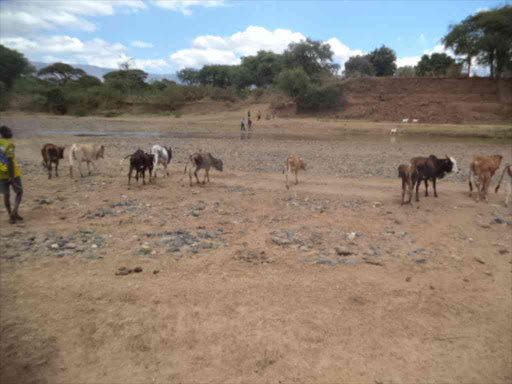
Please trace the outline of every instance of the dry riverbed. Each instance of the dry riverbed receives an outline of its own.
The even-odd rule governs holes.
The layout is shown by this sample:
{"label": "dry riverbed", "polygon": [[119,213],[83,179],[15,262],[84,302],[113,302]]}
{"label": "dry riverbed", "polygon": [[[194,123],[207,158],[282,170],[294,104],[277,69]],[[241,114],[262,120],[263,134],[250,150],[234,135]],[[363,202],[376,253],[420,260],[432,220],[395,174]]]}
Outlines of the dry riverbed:
{"label": "dry riverbed", "polygon": [[[0,210],[0,382],[32,383],[261,382],[360,382],[383,383],[438,382],[506,383],[512,381],[512,210],[503,206],[504,194],[490,196],[490,204],[477,204],[467,196],[468,165],[473,154],[502,154],[509,163],[512,159],[510,142],[442,139],[421,139],[357,136],[339,137],[344,125],[322,127],[320,121],[279,119],[260,123],[250,139],[229,133],[225,121],[211,114],[180,119],[168,118],[84,119],[14,116],[0,120],[14,128],[25,193],[21,212],[26,223],[10,227],[3,206]],[[439,198],[420,196],[421,202],[400,208],[400,184],[396,169],[412,156],[430,154],[455,156],[462,171],[438,182]],[[76,142],[104,143],[107,158],[99,162],[99,172],[89,177],[70,179],[67,158],[61,162],[60,177],[49,180],[41,165],[40,149],[45,142],[66,145]],[[147,150],[156,142],[173,146],[170,178],[159,172],[155,183],[127,186],[127,164],[119,161],[139,147]],[[188,153],[201,149],[224,159],[225,172],[210,172],[211,184],[191,187],[183,170]],[[39,131],[48,130],[135,131],[174,133],[172,137],[33,135]],[[289,153],[298,153],[307,161],[307,172],[299,174],[300,185],[285,189],[281,166]],[[193,137],[179,136],[188,127],[198,134]],[[214,136],[216,126],[224,136]]]}

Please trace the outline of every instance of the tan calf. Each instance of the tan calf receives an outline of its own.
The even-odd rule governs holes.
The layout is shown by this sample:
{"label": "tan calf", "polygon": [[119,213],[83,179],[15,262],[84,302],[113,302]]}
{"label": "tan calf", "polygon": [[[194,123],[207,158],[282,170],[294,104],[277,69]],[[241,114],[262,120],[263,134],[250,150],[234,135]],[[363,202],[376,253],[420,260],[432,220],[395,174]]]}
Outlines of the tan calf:
{"label": "tan calf", "polygon": [[288,178],[288,173],[292,173],[292,171],[295,175],[295,183],[297,186],[298,182],[298,171],[302,169],[302,170],[306,171],[306,165],[304,161],[301,157],[294,155],[290,155],[285,162],[283,171],[286,175],[286,188],[289,189]]}
{"label": "tan calf", "polygon": [[[469,195],[471,198],[473,189],[472,182],[474,182],[478,193],[476,201],[478,202],[482,197],[488,203],[488,190],[493,176],[500,166],[503,158],[501,155],[495,155],[491,156],[474,156],[470,165],[469,186],[470,190]],[[474,176],[476,176],[476,181],[474,177]]]}

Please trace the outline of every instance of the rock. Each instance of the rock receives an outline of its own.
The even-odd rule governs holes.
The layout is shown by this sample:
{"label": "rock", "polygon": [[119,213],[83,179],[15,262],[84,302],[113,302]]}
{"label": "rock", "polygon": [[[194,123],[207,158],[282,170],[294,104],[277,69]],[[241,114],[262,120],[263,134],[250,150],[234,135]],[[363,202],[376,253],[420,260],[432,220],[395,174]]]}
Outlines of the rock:
{"label": "rock", "polygon": [[80,228],[80,233],[85,234],[90,234],[94,233],[94,230],[92,229],[84,228]]}
{"label": "rock", "polygon": [[91,247],[93,249],[97,249],[98,247],[98,245],[96,244],[92,244]]}
{"label": "rock", "polygon": [[137,249],[136,253],[138,256],[142,256],[149,255],[152,251],[153,250],[149,247],[144,246],[142,247]]}
{"label": "rock", "polygon": [[418,264],[424,264],[426,261],[426,259],[418,259],[414,261]]}
{"label": "rock", "polygon": [[153,274],[155,275],[159,273],[161,271],[157,270],[153,270]]}
{"label": "rock", "polygon": [[410,276],[405,279],[406,282],[410,282],[412,278]]}
{"label": "rock", "polygon": [[404,231],[405,232],[399,232],[399,234],[401,237],[405,237],[408,233]]}
{"label": "rock", "polygon": [[474,257],[474,260],[479,263],[481,264],[485,264],[485,261],[484,261],[478,257]]}
{"label": "rock", "polygon": [[196,217],[200,217],[200,213],[197,211],[192,211],[190,214],[191,216]]}
{"label": "rock", "polygon": [[510,252],[506,249],[500,249],[499,252],[501,254],[507,254]]}
{"label": "rock", "polygon": [[167,250],[168,253],[172,253],[179,252],[180,250],[180,248],[175,246],[170,246]]}
{"label": "rock", "polygon": [[335,247],[335,252],[336,250],[337,255],[342,256],[347,256],[352,254],[353,252],[347,248],[346,247],[338,246],[339,247]]}
{"label": "rock", "polygon": [[162,245],[166,245],[170,243],[174,240],[174,238],[170,236],[164,236],[166,237],[162,237],[159,241],[160,244]]}
{"label": "rock", "polygon": [[490,223],[501,224],[507,222],[504,219],[500,218],[496,218]]}
{"label": "rock", "polygon": [[324,259],[323,260],[319,260],[315,263],[317,264],[324,265],[334,266],[336,264],[333,261]]}
{"label": "rock", "polygon": [[356,235],[355,231],[347,234],[347,239],[351,241],[355,239]]}
{"label": "rock", "polygon": [[59,249],[59,245],[56,243],[55,243],[51,245],[51,248],[54,249]]}
{"label": "rock", "polygon": [[284,239],[275,236],[273,237],[272,238],[272,242],[273,242],[278,245],[283,246],[289,245],[291,243],[290,240]]}
{"label": "rock", "polygon": [[73,243],[69,243],[66,245],[66,249],[76,249],[77,245],[76,247],[76,244]]}
{"label": "rock", "polygon": [[135,267],[133,270],[133,272],[138,273],[142,272],[144,270],[140,267]]}

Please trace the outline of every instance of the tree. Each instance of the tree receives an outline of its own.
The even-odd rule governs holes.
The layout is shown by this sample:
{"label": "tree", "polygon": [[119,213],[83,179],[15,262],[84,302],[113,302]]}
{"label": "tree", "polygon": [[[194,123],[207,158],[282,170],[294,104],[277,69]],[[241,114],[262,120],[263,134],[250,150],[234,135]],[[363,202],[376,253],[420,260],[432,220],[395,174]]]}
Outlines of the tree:
{"label": "tree", "polygon": [[396,55],[395,51],[389,48],[384,45],[380,48],[376,49],[367,55],[368,59],[374,67],[376,76],[393,76],[397,68],[396,63]]}
{"label": "tree", "polygon": [[242,57],[241,67],[247,70],[249,77],[249,85],[255,84],[256,86],[261,87],[268,86],[272,84],[280,73],[283,66],[283,55],[272,53],[274,52],[259,50],[256,56],[252,56]]}
{"label": "tree", "polygon": [[367,56],[363,56],[357,55],[359,56],[354,56],[349,58],[349,60],[345,62],[345,66],[344,75],[349,77],[368,76],[372,76],[375,74],[375,70],[372,64],[369,60]]}
{"label": "tree", "polygon": [[451,25],[449,33],[442,40],[446,48],[452,48],[456,54],[465,55],[470,68],[472,57],[476,56],[479,63],[489,65],[491,77],[499,77],[504,69],[508,67],[512,69],[512,6],[507,5],[500,8],[488,11],[483,11],[467,17],[459,24]]}
{"label": "tree", "polygon": [[69,80],[77,80],[86,75],[86,72],[81,69],[77,68],[65,63],[57,62],[41,69],[37,74],[41,77],[52,78],[56,81],[58,85],[62,85],[66,84]]}
{"label": "tree", "polygon": [[398,77],[415,77],[416,74],[415,69],[413,66],[405,66],[403,67],[399,67],[395,72],[395,76]]}
{"label": "tree", "polygon": [[27,75],[35,71],[34,67],[30,64],[23,54],[8,48],[0,44],[0,82],[2,82],[7,90],[11,88],[15,80],[16,79],[23,75]]}
{"label": "tree", "polygon": [[295,68],[282,71],[279,75],[277,79],[277,84],[279,88],[285,92],[290,96],[295,99],[303,92],[308,89],[310,84],[310,80],[306,72],[301,68]]}
{"label": "tree", "polygon": [[429,55],[425,54],[421,57],[421,59],[418,63],[415,68],[417,77],[418,76],[423,76],[430,75],[432,72],[431,64],[430,63],[430,59]]}
{"label": "tree", "polygon": [[209,85],[214,87],[225,88],[229,87],[233,84],[234,70],[232,66],[222,65],[206,65],[200,70],[198,75],[198,79],[201,85],[205,86]]}
{"label": "tree", "polygon": [[142,70],[136,69],[130,69],[126,70],[120,70],[107,73],[103,77],[106,85],[112,86],[117,89],[121,91],[136,91],[141,90],[146,87],[145,81],[147,78],[148,74]]}
{"label": "tree", "polygon": [[199,78],[199,71],[195,69],[191,68],[186,68],[177,72],[177,76],[180,81],[187,85],[197,85],[200,83]]}
{"label": "tree", "polygon": [[332,63],[333,53],[329,44],[318,41],[314,41],[308,38],[297,43],[290,43],[287,49],[283,54],[284,66],[289,69],[301,67],[311,80],[318,82],[320,73],[324,72],[331,73],[340,67]]}
{"label": "tree", "polygon": [[448,69],[451,65],[455,63],[456,60],[444,53],[433,53],[430,58],[430,64],[431,70],[433,74],[438,76],[442,75],[446,75]]}
{"label": "tree", "polygon": [[87,75],[80,77],[77,82],[78,86],[82,88],[89,88],[97,86],[101,86],[102,84],[101,80],[100,80],[96,77],[88,75]]}

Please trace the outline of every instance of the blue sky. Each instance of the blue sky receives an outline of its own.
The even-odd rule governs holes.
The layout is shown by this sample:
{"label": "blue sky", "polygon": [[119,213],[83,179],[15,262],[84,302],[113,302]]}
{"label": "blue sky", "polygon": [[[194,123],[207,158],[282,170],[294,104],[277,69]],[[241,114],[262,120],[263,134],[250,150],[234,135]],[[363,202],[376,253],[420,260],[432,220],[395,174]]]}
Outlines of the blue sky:
{"label": "blue sky", "polygon": [[352,56],[366,53],[384,44],[396,51],[399,66],[415,64],[424,53],[445,52],[440,42],[450,23],[457,23],[473,13],[507,4],[510,0],[496,1],[254,1],[193,0],[185,1],[151,0],[0,0],[0,43],[23,53],[30,60],[48,62],[62,61],[72,64],[88,64],[117,69],[120,62],[130,61],[133,66],[152,73],[172,73],[185,67],[201,68],[204,64],[239,64],[241,56],[252,55],[262,49],[282,53],[288,44],[308,37],[330,43],[335,59],[341,65]]}

